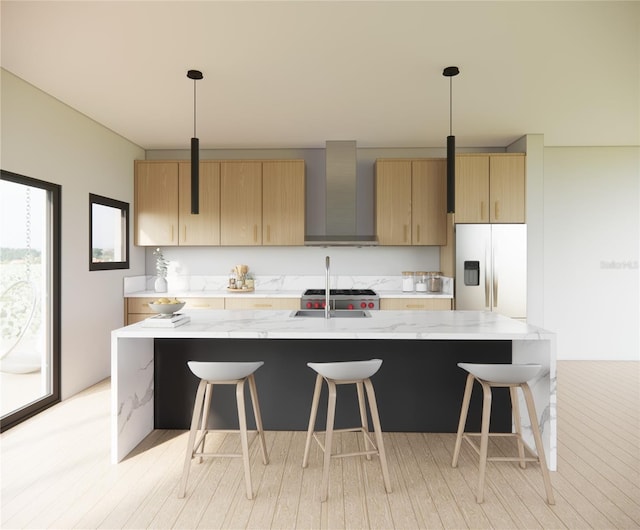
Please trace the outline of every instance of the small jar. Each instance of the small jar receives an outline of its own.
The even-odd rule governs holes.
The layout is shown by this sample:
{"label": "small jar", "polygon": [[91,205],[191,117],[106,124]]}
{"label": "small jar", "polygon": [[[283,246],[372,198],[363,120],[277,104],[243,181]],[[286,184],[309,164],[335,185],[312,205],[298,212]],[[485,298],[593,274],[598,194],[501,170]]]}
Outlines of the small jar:
{"label": "small jar", "polygon": [[441,272],[429,272],[427,282],[427,291],[429,292],[438,293],[442,291],[442,280],[441,276],[442,276]]}
{"label": "small jar", "polygon": [[428,273],[424,271],[419,271],[415,273],[415,290],[418,292],[427,292],[427,287]]}
{"label": "small jar", "polygon": [[414,292],[414,282],[415,276],[413,271],[402,271],[402,292]]}

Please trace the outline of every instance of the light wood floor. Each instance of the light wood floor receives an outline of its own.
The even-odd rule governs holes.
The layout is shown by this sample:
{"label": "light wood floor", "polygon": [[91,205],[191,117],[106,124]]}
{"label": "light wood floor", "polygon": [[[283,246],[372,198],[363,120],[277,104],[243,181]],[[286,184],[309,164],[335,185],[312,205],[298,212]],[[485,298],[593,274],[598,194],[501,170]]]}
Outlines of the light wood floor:
{"label": "light wood floor", "polygon": [[[465,443],[457,470],[450,467],[454,434],[384,433],[393,492],[385,495],[377,459],[338,459],[333,463],[328,502],[319,503],[320,452],[314,447],[307,470],[301,468],[304,440],[303,432],[267,432],[270,465],[263,466],[257,452],[258,444],[252,446],[252,474],[257,498],[253,501],[246,500],[240,459],[210,460],[193,465],[186,499],[176,497],[186,443],[185,431],[154,431],[129,458],[117,465],[109,465],[109,380],[99,384],[1,435],[2,528],[284,528],[378,528],[382,529],[441,528],[640,528],[640,362],[558,362],[559,470],[551,474],[557,502],[552,508],[545,503],[541,475],[535,464],[522,471],[514,463],[489,463],[484,503],[478,506],[474,499],[477,471],[476,458]],[[236,437],[221,435],[212,439],[212,444],[229,451],[238,448]],[[337,446],[345,453],[362,442],[356,436],[343,435]],[[493,451],[506,451],[502,441]]]}

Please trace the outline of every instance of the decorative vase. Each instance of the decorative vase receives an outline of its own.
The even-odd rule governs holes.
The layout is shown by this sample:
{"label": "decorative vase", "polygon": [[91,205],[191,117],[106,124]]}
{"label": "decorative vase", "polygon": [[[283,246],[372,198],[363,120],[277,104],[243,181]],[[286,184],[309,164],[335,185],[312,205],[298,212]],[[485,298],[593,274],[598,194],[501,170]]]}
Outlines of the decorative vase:
{"label": "decorative vase", "polygon": [[162,277],[157,277],[154,283],[154,286],[155,292],[162,293],[167,292],[168,287],[166,278]]}

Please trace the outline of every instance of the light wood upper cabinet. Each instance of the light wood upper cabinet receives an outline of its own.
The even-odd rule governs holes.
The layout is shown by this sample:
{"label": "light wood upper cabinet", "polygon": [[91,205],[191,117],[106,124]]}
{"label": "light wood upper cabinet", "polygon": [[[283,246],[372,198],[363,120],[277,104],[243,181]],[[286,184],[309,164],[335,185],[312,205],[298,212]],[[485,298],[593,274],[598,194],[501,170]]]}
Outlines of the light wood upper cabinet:
{"label": "light wood upper cabinet", "polygon": [[220,179],[218,162],[200,162],[200,214],[191,215],[191,179],[189,162],[167,161],[135,161],[135,214],[134,218],[135,230],[135,244],[143,246],[210,245],[220,245],[219,211],[220,205]]}
{"label": "light wood upper cabinet", "polygon": [[447,241],[446,180],[446,159],[428,159],[426,160],[413,160],[412,168],[412,245],[445,245]]}
{"label": "light wood upper cabinet", "polygon": [[380,245],[411,245],[411,193],[412,165],[411,160],[376,160],[376,166],[375,187],[376,205],[375,215],[376,219],[376,234]]}
{"label": "light wood upper cabinet", "polygon": [[455,222],[460,223],[489,223],[489,157],[484,155],[476,156],[456,156],[455,192]]}
{"label": "light wood upper cabinet", "polygon": [[135,190],[134,221],[134,245],[178,245],[178,164],[174,162],[158,162],[136,161],[134,183]]}
{"label": "light wood upper cabinet", "polygon": [[221,244],[231,246],[253,246],[262,244],[262,161],[229,161],[221,163],[221,216],[220,220],[221,234]]}
{"label": "light wood upper cabinet", "polygon": [[446,205],[446,161],[442,159],[424,159],[420,160],[377,160],[376,165],[376,234],[381,245],[445,245],[447,240]]}
{"label": "light wood upper cabinet", "polygon": [[525,154],[480,154],[478,155],[460,155],[456,156],[455,223],[525,223]]}
{"label": "light wood upper cabinet", "polygon": [[199,182],[199,215],[191,214],[191,162],[179,162],[179,226],[178,241],[180,245],[200,246],[204,245],[215,246],[220,245],[220,162],[200,161]]}
{"label": "light wood upper cabinet", "polygon": [[525,155],[505,156],[492,156],[490,158],[490,223],[524,223],[526,218],[525,211]]}
{"label": "light wood upper cabinet", "polygon": [[303,245],[305,229],[305,169],[303,160],[287,160],[285,161],[263,161],[262,166],[262,213],[262,244],[266,246],[275,245]]}
{"label": "light wood upper cabinet", "polygon": [[191,215],[191,166],[189,160],[171,161],[135,161],[135,204],[134,208],[135,244],[152,246],[283,245],[303,245],[305,229],[305,160],[273,160],[201,161],[199,179],[200,214]]}

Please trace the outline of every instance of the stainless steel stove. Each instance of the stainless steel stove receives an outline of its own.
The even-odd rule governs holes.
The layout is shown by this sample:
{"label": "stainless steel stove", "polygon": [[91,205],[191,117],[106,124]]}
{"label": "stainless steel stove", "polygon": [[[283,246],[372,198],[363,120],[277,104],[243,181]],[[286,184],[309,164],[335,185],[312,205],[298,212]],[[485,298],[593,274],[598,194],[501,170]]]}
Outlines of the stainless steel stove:
{"label": "stainless steel stove", "polygon": [[[370,289],[330,289],[330,309],[340,309],[345,310],[358,309],[379,310],[379,297],[376,292]],[[308,289],[303,294],[301,300],[301,309],[324,309],[325,305],[325,289]]]}

